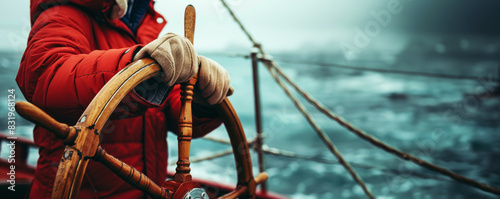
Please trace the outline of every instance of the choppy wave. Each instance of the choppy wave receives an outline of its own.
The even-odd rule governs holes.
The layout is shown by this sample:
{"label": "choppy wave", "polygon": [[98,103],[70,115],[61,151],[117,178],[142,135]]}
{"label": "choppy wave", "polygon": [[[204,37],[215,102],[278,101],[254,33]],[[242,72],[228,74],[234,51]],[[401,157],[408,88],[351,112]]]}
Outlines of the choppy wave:
{"label": "choppy wave", "polygon": [[[488,91],[478,82],[383,74],[371,72],[357,72],[348,70],[303,64],[283,64],[285,73],[326,106],[369,133],[393,146],[421,157],[426,160],[482,182],[500,186],[500,163],[498,159],[500,152],[500,135],[499,98],[479,98],[477,105],[465,100],[477,90]],[[306,106],[314,117],[342,152],[347,160],[356,164],[355,168],[377,198],[490,198],[494,196],[451,181],[414,165],[400,160],[374,147],[354,136],[310,106]],[[322,198],[365,198],[364,194],[340,165],[319,163],[296,159],[265,155],[266,169],[270,176],[268,185],[270,190],[295,198],[307,199]],[[262,65],[260,72],[265,144],[281,149],[292,151],[298,154],[335,160],[291,102],[279,88]],[[255,137],[251,64],[249,60],[214,55],[209,56],[227,68],[232,78],[232,84],[236,91],[230,98],[239,115],[248,137]],[[235,184],[236,174],[232,155],[218,159],[192,164],[193,176],[228,184]],[[433,66],[426,65],[425,69],[431,72],[456,72],[460,74],[474,72],[479,75],[491,73],[491,67],[462,68],[455,70],[447,60],[436,61],[432,59]],[[204,140],[193,140],[192,157],[199,157],[230,148],[228,146]],[[5,80],[3,89],[14,86],[15,70],[4,69],[9,72],[0,74],[0,81]],[[31,124],[19,119],[18,135],[31,138]],[[170,135],[168,139],[171,156],[174,160],[177,149],[175,136]],[[226,139],[225,131],[222,126],[210,135]],[[458,123],[446,118],[445,113],[450,111],[462,120]],[[388,67],[394,67],[404,62],[398,59],[386,63]],[[6,113],[6,103],[0,103],[0,112]],[[31,155],[30,163],[35,164],[37,155]],[[7,121],[2,113],[0,122]],[[2,157],[7,152],[2,145]],[[355,62],[354,64],[370,64],[367,62]],[[478,65],[489,65],[488,60]],[[252,152],[254,167],[257,162]],[[452,63],[459,62],[454,58]],[[288,54],[282,58],[290,58]],[[438,68],[434,71],[430,70],[434,67]],[[449,66],[448,70],[441,69]],[[4,99],[0,94],[0,101]]]}

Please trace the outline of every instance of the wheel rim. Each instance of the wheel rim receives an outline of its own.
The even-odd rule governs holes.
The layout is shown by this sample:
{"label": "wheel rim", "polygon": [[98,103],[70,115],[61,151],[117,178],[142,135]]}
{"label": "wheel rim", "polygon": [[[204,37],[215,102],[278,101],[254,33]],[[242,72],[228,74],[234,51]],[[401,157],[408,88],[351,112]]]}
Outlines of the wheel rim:
{"label": "wheel rim", "polygon": [[[74,126],[79,132],[73,146],[67,146],[63,154],[56,176],[52,198],[77,198],[85,171],[88,163],[88,159],[94,157],[99,144],[99,139],[100,131],[108,119],[111,114],[124,97],[136,86],[142,82],[161,73],[160,68],[153,59],[145,58],[131,64],[116,74],[99,92],[92,101]],[[237,190],[222,198],[232,198],[236,194],[242,197],[254,197],[256,183],[253,178],[252,167],[248,145],[242,126],[236,113],[227,97],[222,103],[215,106],[216,109],[226,127],[231,143],[235,160],[238,179]]]}

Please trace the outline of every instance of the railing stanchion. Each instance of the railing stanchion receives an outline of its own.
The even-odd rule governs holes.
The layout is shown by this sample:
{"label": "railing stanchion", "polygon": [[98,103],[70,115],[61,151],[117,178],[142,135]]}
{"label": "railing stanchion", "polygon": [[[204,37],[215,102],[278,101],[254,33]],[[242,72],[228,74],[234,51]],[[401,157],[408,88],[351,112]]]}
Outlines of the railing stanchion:
{"label": "railing stanchion", "polygon": [[[257,53],[258,49],[253,48],[251,54],[252,65],[253,79],[254,97],[255,107],[255,112],[256,132],[255,149],[258,156],[259,172],[263,173],[265,169],[264,166],[264,160],[262,148],[263,143],[262,128],[261,112],[260,99],[260,94],[258,72],[258,62]],[[263,192],[267,192],[266,182],[261,183],[261,189]]]}

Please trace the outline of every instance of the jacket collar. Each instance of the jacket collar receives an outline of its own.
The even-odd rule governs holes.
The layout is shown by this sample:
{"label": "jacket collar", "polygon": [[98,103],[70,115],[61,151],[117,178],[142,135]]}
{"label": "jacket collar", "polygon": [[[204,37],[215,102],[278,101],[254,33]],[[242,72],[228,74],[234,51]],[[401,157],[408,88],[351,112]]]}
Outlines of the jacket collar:
{"label": "jacket collar", "polygon": [[[133,38],[136,39],[138,35],[134,34],[130,29],[124,22],[119,19],[113,20],[109,19],[109,12],[111,12],[111,8],[115,1],[116,0],[31,0],[30,10],[31,20],[31,24],[33,25],[39,15],[44,11],[52,7],[63,5],[75,5],[84,9],[95,18],[102,21],[106,21],[110,25],[116,28],[126,32]],[[145,31],[138,31],[137,34],[141,34],[155,35],[157,36],[166,24],[166,21],[162,23],[156,23],[157,18],[162,17],[160,18],[164,19],[161,15],[154,10],[154,0],[150,0],[149,5],[144,16],[144,18],[148,20],[148,28],[149,33],[142,33]],[[135,42],[143,43],[144,42],[140,40]],[[144,19],[138,23],[143,23]],[[149,21],[153,20],[153,22]]]}
{"label": "jacket collar", "polygon": [[115,1],[113,0],[31,0],[30,7],[30,11],[31,21],[32,25],[41,13],[49,8],[60,5],[68,5],[70,4],[82,7],[92,13],[99,14],[107,13]]}

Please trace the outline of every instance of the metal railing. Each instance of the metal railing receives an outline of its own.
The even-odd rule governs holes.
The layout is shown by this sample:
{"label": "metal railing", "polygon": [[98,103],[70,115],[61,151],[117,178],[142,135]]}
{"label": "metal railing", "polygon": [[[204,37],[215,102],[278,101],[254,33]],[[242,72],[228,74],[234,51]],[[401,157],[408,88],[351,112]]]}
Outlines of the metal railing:
{"label": "metal railing", "polygon": [[[349,162],[345,161],[341,154],[330,139],[315,122],[304,106],[298,100],[288,89],[284,84],[281,79],[282,78],[289,84],[304,98],[322,113],[362,139],[383,150],[404,160],[412,162],[420,166],[446,176],[460,183],[474,187],[493,194],[500,195],[500,189],[476,181],[465,177],[451,171],[428,162],[397,149],[373,137],[360,128],[356,127],[343,118],[334,113],[321,103],[316,100],[291,80],[288,76],[284,74],[278,65],[264,50],[261,44],[257,43],[249,33],[224,0],[220,0],[227,9],[232,17],[252,43],[256,50],[252,51],[249,57],[252,61],[253,81],[254,85],[256,121],[257,136],[255,140],[249,143],[258,154],[259,166],[259,171],[264,172],[264,162],[263,153],[269,154],[302,159],[326,163],[333,163],[327,160],[297,155],[295,153],[272,148],[263,144],[260,104],[260,99],[258,79],[258,63],[262,62],[270,72],[272,76],[299,110],[337,159],[350,174],[354,180],[361,186],[365,193],[370,198],[375,198]],[[316,63],[309,62],[303,64],[323,65],[360,70],[367,70],[375,72],[392,73],[418,76],[422,76],[453,79],[462,79],[469,80],[477,78],[467,76],[458,76],[442,74],[435,74],[419,72],[390,70],[384,69],[375,69],[363,67],[354,67],[336,64]],[[196,159],[201,161],[220,157],[231,154],[228,150],[203,158]],[[351,164],[355,167],[362,168],[374,168],[371,166],[356,164]],[[208,139],[226,144],[228,142],[209,138]],[[429,178],[429,176],[423,175],[415,175],[420,177]],[[500,78],[491,79],[500,83]],[[432,176],[431,178],[442,180],[444,179]],[[268,189],[263,185],[263,190]],[[386,169],[385,171],[391,172],[391,170]]]}

